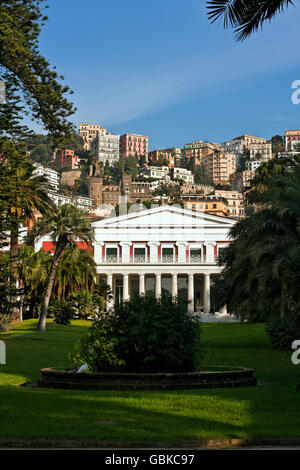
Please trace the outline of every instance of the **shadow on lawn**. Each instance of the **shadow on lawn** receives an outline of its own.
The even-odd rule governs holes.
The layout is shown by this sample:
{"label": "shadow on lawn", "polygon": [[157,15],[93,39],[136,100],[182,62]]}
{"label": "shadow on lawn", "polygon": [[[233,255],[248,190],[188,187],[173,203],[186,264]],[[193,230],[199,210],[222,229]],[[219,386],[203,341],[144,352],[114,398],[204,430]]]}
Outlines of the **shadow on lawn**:
{"label": "shadow on lawn", "polygon": [[28,390],[21,397],[17,390],[6,387],[0,391],[8,396],[4,401],[0,419],[1,427],[0,438],[18,438],[26,436],[28,438],[58,438],[79,439],[95,441],[100,443],[111,442],[174,442],[223,437],[231,438],[236,437],[248,437],[247,410],[250,411],[250,404],[245,404],[245,415],[241,416],[241,421],[236,415],[233,420],[228,411],[235,402],[227,399],[222,401],[227,413],[223,413],[214,397],[210,395],[212,410],[208,410],[207,397],[194,392],[187,395],[183,392],[141,393],[126,394],[118,393],[93,394],[86,392],[70,392],[54,390]]}

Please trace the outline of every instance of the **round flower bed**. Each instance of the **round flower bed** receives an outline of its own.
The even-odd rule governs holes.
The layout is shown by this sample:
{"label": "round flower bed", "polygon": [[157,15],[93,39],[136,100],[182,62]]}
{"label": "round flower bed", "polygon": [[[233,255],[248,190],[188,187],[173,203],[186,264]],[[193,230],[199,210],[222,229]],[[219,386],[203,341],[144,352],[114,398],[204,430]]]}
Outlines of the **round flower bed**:
{"label": "round flower bed", "polygon": [[41,378],[38,383],[40,387],[67,389],[94,390],[163,390],[211,388],[248,386],[257,384],[253,369],[238,367],[230,367],[216,366],[200,372],[158,373],[123,373],[115,372],[111,373],[107,372],[103,373],[99,372],[93,373],[87,372],[78,374],[75,370],[68,371],[49,368],[41,369]]}

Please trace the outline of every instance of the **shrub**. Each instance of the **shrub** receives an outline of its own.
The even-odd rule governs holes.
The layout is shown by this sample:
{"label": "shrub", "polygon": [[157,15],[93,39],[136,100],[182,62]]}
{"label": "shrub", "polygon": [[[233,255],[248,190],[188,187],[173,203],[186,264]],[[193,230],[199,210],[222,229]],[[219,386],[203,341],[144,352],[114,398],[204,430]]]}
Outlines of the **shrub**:
{"label": "shrub", "polygon": [[7,314],[0,314],[0,332],[6,332],[10,331],[11,327],[11,316]]}
{"label": "shrub", "polygon": [[82,338],[75,346],[75,352],[71,356],[73,364],[76,368],[80,367],[83,363],[87,363],[91,371],[114,371],[121,370],[124,366],[124,361],[119,358],[116,351],[117,341],[116,330],[114,322],[110,314],[105,313],[100,317],[102,318],[95,321],[89,330],[88,334]]}
{"label": "shrub", "polygon": [[298,310],[292,310],[281,318],[280,315],[273,315],[269,320],[267,324],[267,331],[270,337],[271,343],[274,348],[286,350],[290,350],[293,341],[300,338],[300,314]]}
{"label": "shrub", "polygon": [[50,315],[54,316],[54,322],[58,324],[64,325],[68,325],[73,317],[75,310],[74,303],[71,301],[63,299],[59,300],[55,300],[49,308],[50,314]]}
{"label": "shrub", "polygon": [[86,362],[92,370],[102,371],[107,370],[121,370],[129,372],[185,372],[195,370],[196,363],[200,356],[200,327],[198,321],[192,318],[187,311],[187,302],[180,300],[174,302],[170,296],[164,295],[159,301],[152,296],[148,295],[144,297],[137,297],[131,301],[122,304],[115,308],[114,314],[106,314],[99,320],[95,322],[87,337],[83,338],[77,346],[73,361],[76,366]]}
{"label": "shrub", "polygon": [[86,290],[81,290],[74,293],[72,295],[70,298],[74,303],[74,307],[76,312],[79,318],[86,319],[97,319],[100,314],[104,312],[106,302],[104,296],[99,294],[96,288],[94,292]]}

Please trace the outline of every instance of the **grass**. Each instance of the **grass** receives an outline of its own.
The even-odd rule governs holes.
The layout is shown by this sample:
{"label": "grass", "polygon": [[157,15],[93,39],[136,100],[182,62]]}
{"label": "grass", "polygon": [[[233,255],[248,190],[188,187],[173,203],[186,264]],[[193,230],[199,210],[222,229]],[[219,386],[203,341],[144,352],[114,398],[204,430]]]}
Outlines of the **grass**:
{"label": "grass", "polygon": [[27,320],[8,333],[0,335],[0,339],[6,341],[7,353],[7,365],[0,365],[0,441],[20,439],[85,440],[106,444],[172,442],[193,441],[203,439],[273,437],[300,437],[300,392],[294,391],[299,378],[299,369],[291,363],[291,353],[272,350],[262,324],[219,323],[203,324],[202,329],[203,346],[206,351],[202,362],[208,365],[222,365],[254,367],[256,378],[264,384],[256,387],[225,389],[152,392],[69,391],[17,387],[24,382],[35,382],[39,377],[39,369],[43,367],[68,367],[68,355],[76,341],[87,331],[88,322],[75,320],[70,326],[62,326],[49,322],[45,335],[36,331],[36,320]]}

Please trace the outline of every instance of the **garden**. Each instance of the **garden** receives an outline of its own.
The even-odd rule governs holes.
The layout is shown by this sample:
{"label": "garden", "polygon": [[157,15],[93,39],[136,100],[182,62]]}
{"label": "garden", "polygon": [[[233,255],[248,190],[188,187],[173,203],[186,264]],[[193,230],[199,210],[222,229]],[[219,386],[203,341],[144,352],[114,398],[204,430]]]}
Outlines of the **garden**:
{"label": "garden", "polygon": [[36,383],[40,376],[40,369],[49,366],[66,369],[70,364],[69,357],[79,340],[87,335],[90,322],[83,320],[73,320],[70,325],[60,325],[48,319],[46,332],[42,335],[36,330],[37,320],[31,319],[15,325],[11,331],[1,335],[7,346],[7,365],[0,365],[0,395],[1,405],[0,428],[0,443],[9,445],[82,446],[97,446],[156,445],[195,445],[208,440],[233,439],[300,438],[300,403],[296,385],[299,379],[299,368],[291,363],[291,352],[272,349],[264,324],[234,323],[206,323],[201,326],[201,345],[204,355],[202,360],[207,365],[241,366],[254,368],[258,383],[257,387],[221,388],[198,390],[154,391],[94,391],[58,390],[22,387],[24,383]]}

